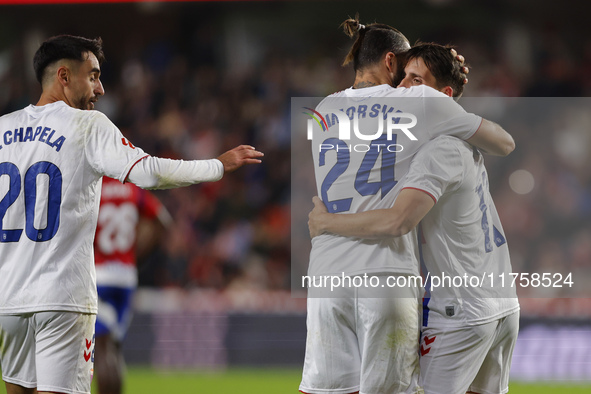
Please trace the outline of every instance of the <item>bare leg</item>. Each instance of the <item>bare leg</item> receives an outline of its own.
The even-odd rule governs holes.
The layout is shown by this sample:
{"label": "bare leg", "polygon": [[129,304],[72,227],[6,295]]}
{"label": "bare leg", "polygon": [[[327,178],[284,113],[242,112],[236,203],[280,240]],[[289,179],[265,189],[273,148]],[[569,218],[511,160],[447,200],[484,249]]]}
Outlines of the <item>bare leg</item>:
{"label": "bare leg", "polygon": [[36,394],[38,393],[36,388],[26,388],[22,386],[6,382],[5,381],[5,385],[7,393],[8,394]]}
{"label": "bare leg", "polygon": [[110,335],[102,335],[95,338],[95,364],[94,366],[99,394],[121,394],[122,390],[123,372],[124,365],[119,343],[113,340]]}

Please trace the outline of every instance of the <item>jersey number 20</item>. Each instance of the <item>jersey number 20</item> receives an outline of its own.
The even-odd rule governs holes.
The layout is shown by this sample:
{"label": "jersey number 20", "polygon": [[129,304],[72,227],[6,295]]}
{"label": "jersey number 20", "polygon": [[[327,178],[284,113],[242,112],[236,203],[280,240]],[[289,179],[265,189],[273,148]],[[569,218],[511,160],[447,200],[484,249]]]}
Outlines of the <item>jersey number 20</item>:
{"label": "jersey number 20", "polygon": [[[25,229],[25,233],[30,240],[37,242],[48,241],[54,237],[59,227],[62,185],[62,175],[60,169],[54,164],[43,160],[30,166],[26,172],[24,178]],[[19,242],[23,229],[3,229],[3,221],[7,211],[17,200],[21,192],[22,185],[20,171],[14,163],[4,161],[0,166],[0,177],[7,174],[9,182],[8,190],[0,202],[0,242]],[[37,199],[37,176],[44,174],[48,177],[47,198],[47,226],[42,229],[35,228],[35,215]]]}

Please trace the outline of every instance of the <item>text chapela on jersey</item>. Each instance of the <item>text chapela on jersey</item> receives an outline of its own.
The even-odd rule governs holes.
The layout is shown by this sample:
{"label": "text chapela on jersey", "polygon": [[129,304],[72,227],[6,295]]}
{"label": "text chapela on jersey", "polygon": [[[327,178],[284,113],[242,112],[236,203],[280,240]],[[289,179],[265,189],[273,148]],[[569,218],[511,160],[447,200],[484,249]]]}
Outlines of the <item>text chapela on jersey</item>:
{"label": "text chapela on jersey", "polygon": [[13,130],[8,130],[3,133],[1,142],[5,145],[0,145],[0,149],[11,144],[25,142],[33,142],[35,141],[44,143],[55,149],[59,152],[66,139],[63,135],[56,136],[56,131],[49,127],[39,126],[35,128],[31,127],[18,127]]}

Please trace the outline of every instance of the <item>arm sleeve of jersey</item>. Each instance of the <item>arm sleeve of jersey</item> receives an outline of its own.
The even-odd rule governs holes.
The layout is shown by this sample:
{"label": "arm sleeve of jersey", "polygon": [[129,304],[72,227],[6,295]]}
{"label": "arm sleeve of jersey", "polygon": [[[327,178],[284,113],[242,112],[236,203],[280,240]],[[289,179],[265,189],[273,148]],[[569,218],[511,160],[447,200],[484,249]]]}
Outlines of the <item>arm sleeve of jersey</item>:
{"label": "arm sleeve of jersey", "polygon": [[461,155],[456,145],[448,139],[443,137],[429,142],[421,147],[412,160],[409,171],[403,182],[403,189],[408,188],[417,189],[425,192],[431,196],[436,203],[444,193],[455,190],[460,184],[463,178],[464,169]]}
{"label": "arm sleeve of jersey", "polygon": [[189,161],[168,159],[148,156],[136,164],[131,170],[127,179],[131,182],[144,189],[168,189],[178,187],[186,186],[202,182],[217,181],[221,179],[224,173],[223,164],[218,159],[204,160],[195,160]]}
{"label": "arm sleeve of jersey", "polygon": [[85,154],[89,163],[96,172],[102,175],[105,175],[123,182],[131,169],[137,162],[147,155],[141,148],[133,146],[122,134],[118,128],[103,114],[94,110],[90,118],[88,118],[89,126],[85,142]]}
{"label": "arm sleeve of jersey", "polygon": [[443,135],[448,135],[457,137],[463,140],[466,140],[473,136],[478,129],[482,121],[482,117],[465,111],[461,106],[452,99],[446,96],[443,96],[433,89],[429,89],[425,88],[425,115],[431,125],[428,128],[430,135],[430,139]]}

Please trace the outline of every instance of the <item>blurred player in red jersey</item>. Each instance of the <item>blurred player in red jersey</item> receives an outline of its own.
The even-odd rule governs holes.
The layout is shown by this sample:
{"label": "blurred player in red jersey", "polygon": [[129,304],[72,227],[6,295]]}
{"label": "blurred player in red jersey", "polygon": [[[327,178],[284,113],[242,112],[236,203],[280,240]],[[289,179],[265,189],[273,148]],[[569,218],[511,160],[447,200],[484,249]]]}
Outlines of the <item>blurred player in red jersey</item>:
{"label": "blurred player in red jersey", "polygon": [[122,392],[123,372],[124,362],[121,350],[121,344],[132,317],[132,297],[137,284],[136,254],[141,255],[156,243],[158,237],[164,228],[169,226],[172,220],[169,213],[156,197],[149,192],[129,183],[123,184],[112,178],[104,177],[101,195],[99,214],[94,246],[99,304],[95,333],[96,340],[95,375],[98,381],[99,394],[114,394]]}

